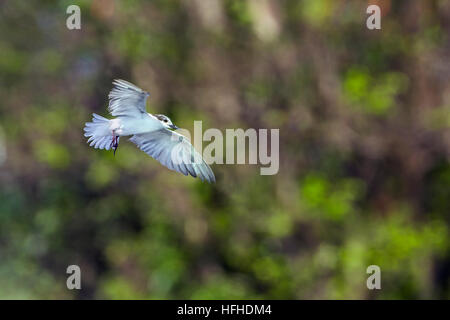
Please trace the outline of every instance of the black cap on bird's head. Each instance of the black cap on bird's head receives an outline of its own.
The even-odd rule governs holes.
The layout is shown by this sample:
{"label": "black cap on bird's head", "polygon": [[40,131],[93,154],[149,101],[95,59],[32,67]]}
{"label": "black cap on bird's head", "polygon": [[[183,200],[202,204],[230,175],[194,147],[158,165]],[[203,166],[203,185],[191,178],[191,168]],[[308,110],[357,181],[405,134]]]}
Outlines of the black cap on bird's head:
{"label": "black cap on bird's head", "polygon": [[154,116],[167,128],[176,130],[180,128],[178,127],[172,123],[172,121],[167,116],[160,114],[158,114]]}

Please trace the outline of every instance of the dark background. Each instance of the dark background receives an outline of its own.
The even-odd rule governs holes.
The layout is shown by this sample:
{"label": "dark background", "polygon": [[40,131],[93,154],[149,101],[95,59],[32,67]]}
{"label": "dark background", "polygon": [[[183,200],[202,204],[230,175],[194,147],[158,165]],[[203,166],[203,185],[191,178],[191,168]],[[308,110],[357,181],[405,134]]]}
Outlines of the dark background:
{"label": "dark background", "polygon": [[[53,299],[173,299],[240,299],[259,298],[282,299],[408,299],[449,298],[450,253],[449,246],[450,180],[450,1],[407,0],[401,1],[288,0],[278,1],[202,0],[96,1],[0,1],[0,298]],[[114,78],[124,78],[149,91],[148,112],[166,114],[179,126],[193,131],[193,120],[203,120],[203,128],[280,128],[280,172],[274,176],[260,176],[258,165],[212,165],[218,181],[213,186],[168,170],[123,138],[117,155],[87,147],[82,129],[93,111],[107,117],[107,96]],[[382,30],[366,29],[366,7],[373,2],[382,7]],[[381,267],[383,289],[371,291],[366,288],[366,267],[373,264]],[[82,291],[66,289],[66,267],[72,264],[81,266]],[[66,8],[73,3],[81,6],[81,30],[66,29]]]}

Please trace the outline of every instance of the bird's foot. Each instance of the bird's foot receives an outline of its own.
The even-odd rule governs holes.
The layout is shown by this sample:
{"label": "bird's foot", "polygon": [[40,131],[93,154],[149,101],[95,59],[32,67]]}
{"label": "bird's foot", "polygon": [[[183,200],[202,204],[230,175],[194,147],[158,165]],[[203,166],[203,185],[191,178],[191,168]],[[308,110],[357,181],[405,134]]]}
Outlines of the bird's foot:
{"label": "bird's foot", "polygon": [[114,134],[112,139],[111,146],[112,150],[113,148],[114,156],[116,152],[116,151],[118,148],[118,139],[119,137],[115,135]]}

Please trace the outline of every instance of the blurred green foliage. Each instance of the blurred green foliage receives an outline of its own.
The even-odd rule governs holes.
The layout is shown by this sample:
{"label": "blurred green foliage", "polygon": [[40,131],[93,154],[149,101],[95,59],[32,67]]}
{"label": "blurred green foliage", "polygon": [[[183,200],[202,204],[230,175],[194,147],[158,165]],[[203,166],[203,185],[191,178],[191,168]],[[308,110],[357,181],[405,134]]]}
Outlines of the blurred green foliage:
{"label": "blurred green foliage", "polygon": [[[0,298],[207,299],[359,299],[450,298],[450,271],[449,228],[450,198],[449,129],[450,125],[449,36],[450,6],[448,1],[373,1],[382,5],[382,30],[370,31],[365,27],[365,1],[297,0],[237,0],[77,1],[82,13],[82,30],[68,30],[65,24],[68,1],[0,1]],[[107,96],[114,78],[124,78],[149,91],[148,112],[168,114],[177,125],[192,131],[194,120],[203,120],[203,128],[280,128],[280,172],[275,176],[260,176],[258,165],[213,165],[218,184],[208,185],[168,170],[123,138],[116,157],[110,152],[95,150],[86,145],[82,129],[93,111],[106,116]],[[82,291],[71,291],[66,288],[66,267],[74,263],[82,267]],[[366,267],[378,264],[382,273],[382,291],[366,289]]]}

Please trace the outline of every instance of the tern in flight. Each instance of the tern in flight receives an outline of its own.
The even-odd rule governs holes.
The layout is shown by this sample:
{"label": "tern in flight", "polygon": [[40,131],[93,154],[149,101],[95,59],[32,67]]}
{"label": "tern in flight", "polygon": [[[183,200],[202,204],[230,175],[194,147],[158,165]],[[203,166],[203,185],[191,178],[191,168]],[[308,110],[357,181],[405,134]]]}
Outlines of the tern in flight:
{"label": "tern in flight", "polygon": [[210,183],[215,183],[214,173],[198,152],[193,147],[186,137],[173,131],[178,129],[167,116],[147,113],[146,108],[146,103],[149,93],[124,80],[114,80],[112,90],[109,94],[109,103],[108,110],[115,119],[108,119],[94,113],[92,121],[85,124],[84,131],[90,145],[95,148],[108,150],[113,149],[115,154],[119,144],[119,137],[124,136],[131,136],[130,140],[142,150],[168,168],[184,174],[199,178]]}

